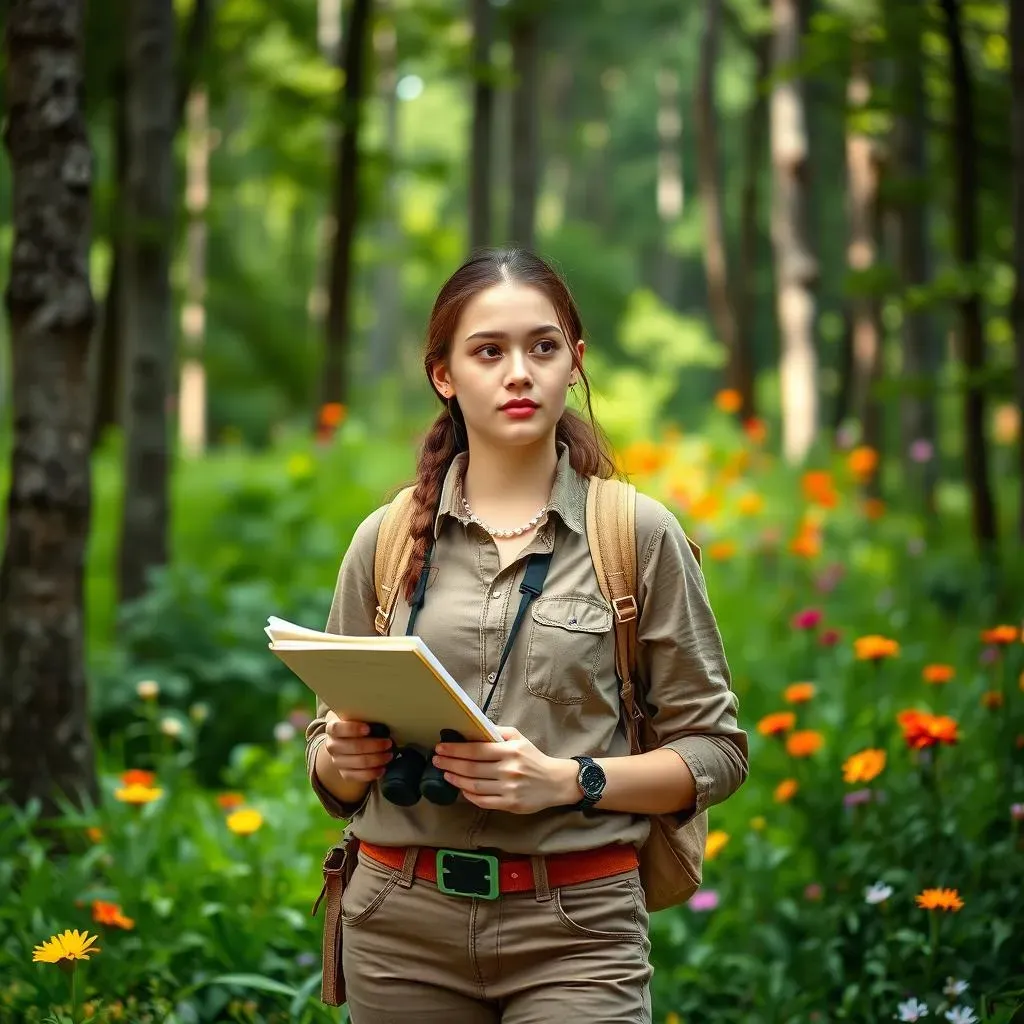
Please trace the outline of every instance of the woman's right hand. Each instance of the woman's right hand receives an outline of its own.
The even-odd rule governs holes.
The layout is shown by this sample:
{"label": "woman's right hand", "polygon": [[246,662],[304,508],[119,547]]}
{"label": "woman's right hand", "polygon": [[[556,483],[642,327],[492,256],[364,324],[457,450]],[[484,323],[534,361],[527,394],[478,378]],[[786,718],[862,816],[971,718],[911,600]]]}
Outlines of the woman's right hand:
{"label": "woman's right hand", "polygon": [[327,739],[324,745],[334,768],[343,780],[368,784],[383,776],[385,767],[392,759],[392,741],[388,738],[372,738],[368,735],[369,726],[363,722],[340,718],[334,711],[328,711],[325,718],[325,730]]}

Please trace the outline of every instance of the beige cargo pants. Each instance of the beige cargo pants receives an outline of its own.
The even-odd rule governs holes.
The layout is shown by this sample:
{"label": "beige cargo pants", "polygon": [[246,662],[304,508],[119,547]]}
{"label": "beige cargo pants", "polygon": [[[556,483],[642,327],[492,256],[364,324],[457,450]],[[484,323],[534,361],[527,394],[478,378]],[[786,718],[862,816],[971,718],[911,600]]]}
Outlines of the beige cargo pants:
{"label": "beige cargo pants", "polygon": [[550,890],[540,857],[534,859],[535,892],[503,894],[493,901],[445,894],[434,883],[413,877],[412,870],[389,869],[361,853],[342,901],[343,963],[351,1024],[651,1024],[648,919],[637,871]]}

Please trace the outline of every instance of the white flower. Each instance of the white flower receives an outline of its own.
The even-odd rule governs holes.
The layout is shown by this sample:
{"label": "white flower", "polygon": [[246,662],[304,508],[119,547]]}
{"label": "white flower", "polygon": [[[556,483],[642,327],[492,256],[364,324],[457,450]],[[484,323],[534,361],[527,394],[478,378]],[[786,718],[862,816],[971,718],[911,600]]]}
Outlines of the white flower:
{"label": "white flower", "polygon": [[281,743],[285,743],[291,740],[295,735],[296,731],[293,725],[286,721],[281,721],[276,724],[273,731],[276,740]]}
{"label": "white flower", "polygon": [[913,997],[898,1005],[898,1010],[897,1019],[902,1022],[914,1022],[920,1020],[928,1015],[928,1008],[926,1004]]}
{"label": "white flower", "polygon": [[198,724],[205,722],[209,716],[209,709],[208,705],[202,702],[198,702],[190,706],[189,713],[192,720]]}
{"label": "white flower", "polygon": [[883,902],[891,897],[894,891],[892,887],[881,882],[876,882],[871,886],[867,887],[864,892],[865,901],[870,904],[875,905]]}
{"label": "white flower", "polygon": [[165,735],[173,738],[181,736],[183,730],[181,722],[177,718],[165,717],[160,720],[160,731]]}
{"label": "white flower", "polygon": [[946,1019],[952,1024],[978,1024],[979,1019],[969,1007],[959,1006],[954,1008],[947,1010],[945,1014]]}
{"label": "white flower", "polygon": [[136,692],[139,697],[144,700],[153,700],[159,695],[160,689],[159,685],[156,681],[150,680],[146,680],[136,683]]}
{"label": "white flower", "polygon": [[949,999],[955,999],[964,993],[968,987],[968,982],[964,980],[959,980],[952,977],[947,977],[945,985],[943,989],[943,994]]}

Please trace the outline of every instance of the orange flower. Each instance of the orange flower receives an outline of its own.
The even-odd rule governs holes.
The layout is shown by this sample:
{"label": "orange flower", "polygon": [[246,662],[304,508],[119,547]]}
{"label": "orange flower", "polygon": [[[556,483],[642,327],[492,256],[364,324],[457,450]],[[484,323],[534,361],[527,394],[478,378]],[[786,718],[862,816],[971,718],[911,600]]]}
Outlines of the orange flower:
{"label": "orange flower", "polygon": [[991,690],[982,694],[981,701],[982,706],[990,710],[996,710],[1002,707],[1004,703],[1004,698],[1002,692],[995,690]]}
{"label": "orange flower", "polygon": [[813,730],[801,730],[792,733],[787,737],[786,748],[790,756],[798,758],[810,757],[824,745],[824,737],[820,732]]}
{"label": "orange flower", "polygon": [[802,490],[805,498],[808,502],[827,508],[834,508],[838,503],[838,494],[835,488],[831,474],[823,470],[811,470],[804,473],[801,479]]}
{"label": "orange flower", "polygon": [[124,930],[130,930],[134,928],[134,920],[124,915],[122,909],[119,904],[96,900],[92,904],[92,915],[95,923],[120,928]]}
{"label": "orange flower", "polygon": [[708,554],[711,559],[718,561],[723,561],[728,560],[735,556],[737,549],[735,542],[728,540],[721,540],[713,543],[708,546]]}
{"label": "orange flower", "polygon": [[231,811],[236,809],[244,804],[245,798],[243,794],[235,792],[226,792],[218,795],[216,800],[221,809],[227,811]]}
{"label": "orange flower", "polygon": [[790,551],[799,557],[811,559],[820,554],[821,548],[820,536],[816,528],[804,526],[791,541],[789,547]]}
{"label": "orange flower", "polygon": [[708,833],[706,840],[705,859],[709,860],[713,859],[718,855],[728,842],[730,837],[727,833],[721,830],[713,830]]}
{"label": "orange flower", "polygon": [[115,791],[114,796],[118,801],[138,806],[150,803],[160,798],[164,791],[160,788],[137,784],[131,784],[124,788]]}
{"label": "orange flower", "polygon": [[879,462],[878,454],[875,450],[867,446],[860,446],[852,450],[847,459],[847,465],[852,474],[860,481],[866,481],[875,471]]}
{"label": "orange flower", "polygon": [[320,426],[333,428],[339,427],[346,417],[347,412],[346,408],[343,404],[335,402],[329,402],[321,406],[319,413],[319,422]]}
{"label": "orange flower", "polygon": [[926,889],[916,896],[916,902],[919,908],[930,910],[958,911],[965,905],[959,896],[958,889],[936,889]]}
{"label": "orange flower", "polygon": [[708,493],[694,500],[689,510],[690,517],[696,520],[712,520],[719,514],[721,507],[721,500],[717,495]]}
{"label": "orange flower", "polygon": [[774,791],[774,798],[776,802],[783,803],[788,802],[798,791],[799,785],[796,779],[788,778],[781,781],[776,787]]}
{"label": "orange flower", "polygon": [[715,397],[715,405],[719,410],[728,414],[733,414],[739,411],[742,407],[743,400],[740,391],[729,388],[720,390]]}
{"label": "orange flower", "polygon": [[843,767],[844,781],[848,783],[861,782],[870,782],[880,774],[886,765],[886,751],[879,749],[870,748],[854,754],[845,760]]}
{"label": "orange flower", "polygon": [[663,468],[669,460],[669,452],[665,446],[649,440],[641,440],[628,445],[622,453],[619,462],[622,469],[629,475],[647,476],[655,474]]}
{"label": "orange flower", "polygon": [[952,665],[940,663],[926,665],[922,671],[922,677],[925,682],[931,684],[942,684],[951,680],[955,674],[955,670]]}
{"label": "orange flower", "polygon": [[898,656],[900,651],[900,644],[894,640],[878,635],[869,635],[855,639],[854,643],[856,660],[879,661]]}
{"label": "orange flower", "polygon": [[908,746],[916,750],[935,746],[940,743],[951,745],[959,741],[958,722],[947,716],[938,716],[908,708],[897,715],[897,720],[903,732],[903,737]]}
{"label": "orange flower", "polygon": [[94,844],[98,844],[104,840],[104,834],[102,829],[96,826],[91,826],[86,829],[86,833],[88,837]]}
{"label": "orange flower", "polygon": [[745,420],[743,424],[743,430],[752,443],[756,445],[760,445],[766,440],[768,428],[764,420],[757,417],[750,417]]}
{"label": "orange flower", "polygon": [[1005,645],[1014,643],[1018,639],[1019,631],[1016,627],[1010,625],[999,625],[981,632],[982,641],[988,644]]}
{"label": "orange flower", "polygon": [[126,786],[138,785],[141,786],[152,786],[156,779],[155,773],[148,771],[137,769],[130,769],[121,774],[120,778],[122,783]]}
{"label": "orange flower", "polygon": [[788,685],[783,695],[786,702],[794,704],[799,704],[808,702],[813,698],[816,692],[816,688],[814,684],[809,682],[799,682]]}
{"label": "orange flower", "polygon": [[740,513],[744,515],[752,516],[756,515],[762,511],[764,507],[764,499],[760,494],[753,492],[748,492],[741,496],[738,501],[737,506]]}
{"label": "orange flower", "polygon": [[863,506],[863,510],[866,517],[871,520],[878,520],[884,516],[886,509],[885,503],[881,500],[876,498],[869,498],[864,501]]}
{"label": "orange flower", "polygon": [[764,736],[775,736],[788,731],[794,727],[796,719],[794,712],[783,711],[769,714],[763,717],[757,724],[757,731]]}

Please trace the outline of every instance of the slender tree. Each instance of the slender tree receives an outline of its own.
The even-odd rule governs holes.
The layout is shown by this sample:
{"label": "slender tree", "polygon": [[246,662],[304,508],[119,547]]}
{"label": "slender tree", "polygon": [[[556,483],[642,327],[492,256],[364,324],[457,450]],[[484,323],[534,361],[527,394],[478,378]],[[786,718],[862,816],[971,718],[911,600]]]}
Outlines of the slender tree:
{"label": "slender tree", "polygon": [[89,270],[93,161],[83,111],[82,45],[84,6],[82,0],[11,0],[6,17],[6,125],[4,137],[12,171],[14,236],[6,298],[13,354],[13,440],[5,542],[0,573],[0,769],[4,798],[22,805],[35,798],[51,813],[61,796],[75,802],[96,797],[95,765],[88,720],[84,644],[83,579],[91,510],[88,354],[95,313]]}
{"label": "slender tree", "polygon": [[514,78],[511,117],[511,206],[508,242],[527,248],[534,247],[536,209],[540,164],[539,139],[539,102],[538,87],[540,71],[540,12],[533,0],[518,0],[510,12],[510,36]]}
{"label": "slender tree", "polygon": [[[1015,272],[1015,290],[1013,295],[1011,316],[1015,338],[1016,362],[1016,400],[1018,409],[1024,412],[1024,6],[1017,0],[1011,0],[1009,13],[1012,87],[1012,115],[1011,130],[1014,159],[1012,186],[1014,240],[1013,261]],[[1021,489],[1018,513],[1018,536],[1024,542],[1024,431],[1018,441],[1018,485]]]}
{"label": "slender tree", "polygon": [[490,244],[492,225],[492,145],[494,114],[494,89],[490,59],[493,36],[494,17],[490,0],[470,0],[471,16],[473,28],[472,71],[472,123],[470,149],[469,213],[469,242],[471,250]]}

